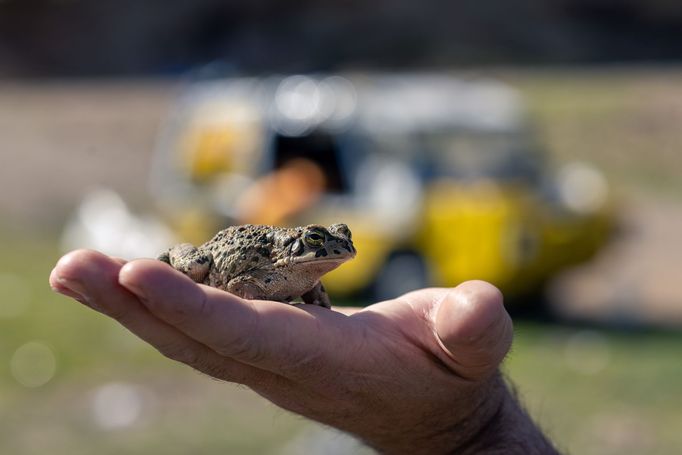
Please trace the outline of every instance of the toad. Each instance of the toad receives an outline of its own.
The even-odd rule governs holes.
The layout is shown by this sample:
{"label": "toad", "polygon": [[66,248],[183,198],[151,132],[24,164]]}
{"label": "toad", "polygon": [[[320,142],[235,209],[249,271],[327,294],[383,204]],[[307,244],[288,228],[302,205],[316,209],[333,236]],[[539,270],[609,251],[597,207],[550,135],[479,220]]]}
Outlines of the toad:
{"label": "toad", "polygon": [[173,246],[157,258],[190,277],[194,281],[224,290],[246,299],[271,300],[289,303],[300,297],[304,303],[330,308],[330,300],[320,280],[322,276],[347,261],[355,257],[356,253],[350,229],[344,224],[334,224],[328,227],[318,225],[310,225],[303,227],[288,228],[260,225],[231,226],[219,232],[210,240],[198,247],[186,243]]}

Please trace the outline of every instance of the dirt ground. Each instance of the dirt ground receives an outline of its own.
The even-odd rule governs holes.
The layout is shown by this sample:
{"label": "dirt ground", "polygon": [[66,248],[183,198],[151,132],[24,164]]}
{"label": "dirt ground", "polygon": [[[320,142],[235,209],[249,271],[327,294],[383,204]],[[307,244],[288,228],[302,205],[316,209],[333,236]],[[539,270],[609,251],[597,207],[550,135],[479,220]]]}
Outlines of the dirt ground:
{"label": "dirt ground", "polygon": [[[55,233],[88,190],[100,186],[113,188],[135,207],[141,208],[150,204],[147,183],[153,149],[158,131],[179,89],[176,83],[153,81],[22,83],[0,82],[0,225]],[[572,318],[610,321],[629,325],[643,323],[664,326],[681,326],[682,319],[682,204],[679,198],[658,195],[636,189],[627,192],[622,204],[622,226],[613,243],[590,263],[564,274],[552,286],[553,299],[560,313]],[[550,134],[549,148],[554,145]],[[595,134],[590,123],[590,135]]]}
{"label": "dirt ground", "polygon": [[110,187],[134,204],[144,204],[147,200],[147,184],[152,153],[160,124],[167,114],[175,93],[176,85],[156,82],[53,82],[24,84],[0,83],[0,214],[3,223],[21,227],[58,228],[89,190],[96,187]]}
{"label": "dirt ground", "polygon": [[682,243],[679,238],[682,228],[682,204],[675,201],[630,197],[621,210],[621,227],[610,245],[589,263],[566,272],[558,278],[551,288],[552,301],[560,314],[567,317],[589,321],[604,321],[623,327],[653,326],[673,328],[682,326]]}

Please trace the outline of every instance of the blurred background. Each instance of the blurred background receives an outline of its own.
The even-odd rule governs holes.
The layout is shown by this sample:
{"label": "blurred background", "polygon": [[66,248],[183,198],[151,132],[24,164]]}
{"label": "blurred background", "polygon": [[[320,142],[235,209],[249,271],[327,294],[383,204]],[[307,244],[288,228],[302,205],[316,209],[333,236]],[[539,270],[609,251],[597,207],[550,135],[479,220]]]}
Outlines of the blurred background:
{"label": "blurred background", "polygon": [[516,339],[504,369],[531,413],[559,447],[570,453],[602,454],[679,453],[682,449],[682,333],[682,179],[682,128],[682,5],[669,0],[568,0],[376,2],[168,1],[0,0],[0,319],[0,453],[83,453],[368,453],[354,440],[276,409],[244,388],[212,381],[167,360],[112,322],[50,292],[46,278],[61,253],[84,245],[129,258],[153,255],[180,239],[200,243],[232,223],[299,224],[345,222],[352,228],[359,256],[324,280],[336,303],[363,305],[426,285],[450,286],[469,278],[487,279],[502,288],[515,319]]}

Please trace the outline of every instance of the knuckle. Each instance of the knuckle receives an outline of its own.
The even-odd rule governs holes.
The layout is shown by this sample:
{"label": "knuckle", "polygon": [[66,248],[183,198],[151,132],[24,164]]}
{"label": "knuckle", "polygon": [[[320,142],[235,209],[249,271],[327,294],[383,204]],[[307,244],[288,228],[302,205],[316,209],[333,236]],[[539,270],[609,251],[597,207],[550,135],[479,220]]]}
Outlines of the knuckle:
{"label": "knuckle", "polygon": [[158,346],[157,348],[161,354],[170,359],[194,367],[200,363],[201,356],[197,350],[189,346],[183,344],[169,343],[169,344]]}
{"label": "knuckle", "polygon": [[170,344],[170,345],[159,348],[160,352],[169,359],[185,364],[202,373],[217,379],[233,382],[243,382],[243,379],[231,368],[229,363],[220,360],[212,359],[210,355],[206,355],[195,348]]}
{"label": "knuckle", "polygon": [[248,337],[241,336],[228,341],[221,342],[214,346],[215,351],[222,356],[234,358],[249,364],[259,364],[264,361],[266,355],[260,343]]}
{"label": "knuckle", "polygon": [[198,317],[208,319],[214,317],[214,304],[212,303],[204,292],[200,292],[197,301],[199,302],[196,306],[194,311]]}
{"label": "knuckle", "polygon": [[127,326],[132,322],[133,318],[129,309],[122,305],[106,305],[97,304],[103,313],[122,324],[122,325]]}
{"label": "knuckle", "polygon": [[240,383],[244,383],[245,379],[228,363],[223,361],[217,362],[203,361],[193,367],[202,373],[212,377],[218,379],[230,382]]}

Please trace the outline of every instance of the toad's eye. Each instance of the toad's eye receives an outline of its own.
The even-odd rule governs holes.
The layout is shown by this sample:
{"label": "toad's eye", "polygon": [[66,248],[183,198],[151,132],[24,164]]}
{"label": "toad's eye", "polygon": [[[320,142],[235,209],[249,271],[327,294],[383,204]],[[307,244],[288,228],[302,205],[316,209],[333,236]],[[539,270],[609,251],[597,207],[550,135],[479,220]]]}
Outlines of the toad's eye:
{"label": "toad's eye", "polygon": [[315,231],[313,231],[305,234],[303,238],[306,244],[307,244],[313,247],[318,247],[322,245],[324,241],[324,236],[319,233]]}

